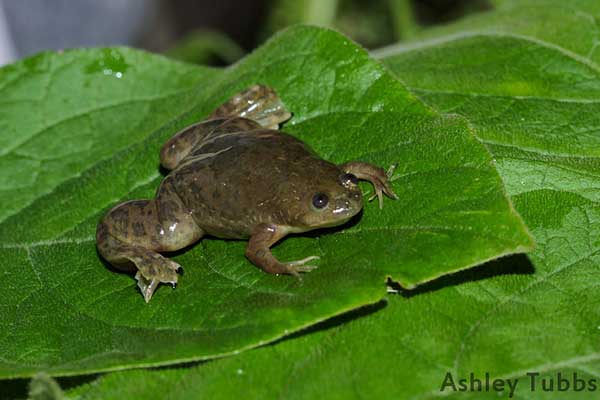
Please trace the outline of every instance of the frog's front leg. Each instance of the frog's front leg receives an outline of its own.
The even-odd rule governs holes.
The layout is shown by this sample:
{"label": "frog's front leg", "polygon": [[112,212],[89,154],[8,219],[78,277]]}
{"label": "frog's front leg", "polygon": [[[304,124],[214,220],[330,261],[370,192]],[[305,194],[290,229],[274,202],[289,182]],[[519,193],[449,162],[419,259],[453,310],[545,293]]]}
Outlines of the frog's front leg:
{"label": "frog's front leg", "polygon": [[383,208],[383,192],[389,197],[393,199],[398,199],[398,196],[394,193],[389,179],[393,171],[393,167],[387,172],[383,169],[372,164],[361,162],[350,162],[340,165],[340,168],[347,173],[355,175],[359,179],[366,180],[372,183],[379,201],[379,208]]}
{"label": "frog's front leg", "polygon": [[137,270],[136,279],[146,302],[150,300],[159,283],[167,283],[175,286],[177,279],[176,271],[180,268],[179,264],[162,256],[157,252],[178,250],[196,241],[202,236],[203,232],[197,225],[173,189],[168,177],[160,187],[155,200],[135,200],[122,203],[111,210],[98,225],[96,235],[98,251],[109,263],[119,269],[126,271]]}
{"label": "frog's front leg", "polygon": [[275,258],[272,253],[270,247],[282,238],[288,233],[285,228],[274,225],[266,224],[262,224],[255,229],[248,243],[246,250],[246,254],[247,258],[264,271],[273,274],[290,274],[299,277],[299,272],[308,272],[318,267],[311,265],[304,265],[308,262],[320,258],[317,256],[310,256],[300,260],[282,263]]}

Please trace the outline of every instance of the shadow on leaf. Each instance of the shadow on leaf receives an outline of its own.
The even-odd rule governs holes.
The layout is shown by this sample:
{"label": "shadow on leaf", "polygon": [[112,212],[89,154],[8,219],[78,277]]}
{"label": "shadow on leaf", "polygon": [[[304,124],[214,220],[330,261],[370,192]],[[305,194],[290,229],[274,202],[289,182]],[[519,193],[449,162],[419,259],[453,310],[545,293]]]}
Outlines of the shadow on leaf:
{"label": "shadow on leaf", "polygon": [[406,298],[410,298],[417,295],[437,291],[446,287],[459,285],[468,282],[473,282],[487,279],[498,276],[509,275],[529,275],[535,273],[535,268],[527,256],[523,254],[516,254],[491,261],[471,268],[446,275],[418,286],[414,289],[410,290],[403,288],[396,282],[389,278],[387,282],[388,286],[402,296]]}

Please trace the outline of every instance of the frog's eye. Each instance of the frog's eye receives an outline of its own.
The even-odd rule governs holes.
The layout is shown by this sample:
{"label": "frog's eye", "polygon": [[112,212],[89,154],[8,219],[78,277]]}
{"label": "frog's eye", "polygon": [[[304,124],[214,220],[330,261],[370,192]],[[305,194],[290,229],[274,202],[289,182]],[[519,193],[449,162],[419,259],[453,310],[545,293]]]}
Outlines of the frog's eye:
{"label": "frog's eye", "polygon": [[357,185],[358,183],[358,179],[354,174],[348,173],[346,173],[342,175],[341,180],[344,185],[347,186],[351,184],[353,185]]}
{"label": "frog's eye", "polygon": [[312,201],[313,206],[318,209],[322,209],[326,207],[329,201],[328,196],[322,193],[318,193],[313,196]]}

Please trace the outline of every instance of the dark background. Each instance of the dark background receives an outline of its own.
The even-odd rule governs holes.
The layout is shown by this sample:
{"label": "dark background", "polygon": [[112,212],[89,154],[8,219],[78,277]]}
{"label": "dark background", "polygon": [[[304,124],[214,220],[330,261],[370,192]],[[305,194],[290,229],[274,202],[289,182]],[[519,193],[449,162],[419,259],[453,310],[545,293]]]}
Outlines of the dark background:
{"label": "dark background", "polygon": [[[421,28],[450,21],[466,14],[483,10],[490,7],[487,0],[247,0],[217,0],[30,0],[24,1],[0,0],[0,51],[3,44],[7,50],[0,55],[1,65],[43,50],[98,46],[127,45],[167,54],[186,61],[217,65],[229,64],[260,44],[274,32],[294,23],[315,23],[330,26],[341,31],[368,48],[376,48],[410,38]],[[316,13],[312,17],[301,12],[309,6],[335,10],[328,19],[327,13]],[[1,40],[4,31],[5,41]]]}

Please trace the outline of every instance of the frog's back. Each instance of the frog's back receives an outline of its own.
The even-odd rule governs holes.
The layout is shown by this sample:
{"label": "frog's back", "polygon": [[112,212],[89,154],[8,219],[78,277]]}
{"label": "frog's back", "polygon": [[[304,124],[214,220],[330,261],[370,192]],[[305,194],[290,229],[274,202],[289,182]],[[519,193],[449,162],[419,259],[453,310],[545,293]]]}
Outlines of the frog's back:
{"label": "frog's back", "polygon": [[259,223],[272,222],[280,222],[285,219],[284,210],[279,213],[281,188],[310,174],[311,167],[322,162],[307,145],[290,135],[274,130],[256,128],[256,129],[222,132],[208,136],[205,140],[197,144],[191,152],[169,176],[175,186],[175,189],[198,223],[206,232],[219,237],[232,238],[244,238],[249,236],[253,227]]}

